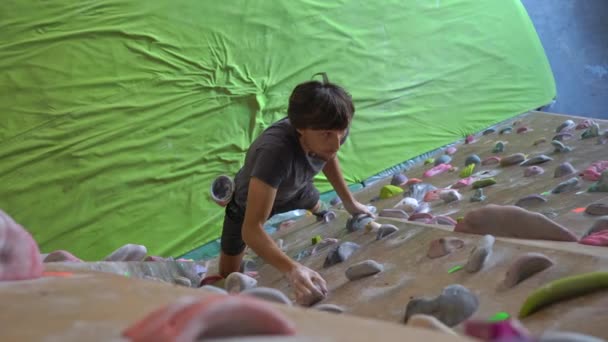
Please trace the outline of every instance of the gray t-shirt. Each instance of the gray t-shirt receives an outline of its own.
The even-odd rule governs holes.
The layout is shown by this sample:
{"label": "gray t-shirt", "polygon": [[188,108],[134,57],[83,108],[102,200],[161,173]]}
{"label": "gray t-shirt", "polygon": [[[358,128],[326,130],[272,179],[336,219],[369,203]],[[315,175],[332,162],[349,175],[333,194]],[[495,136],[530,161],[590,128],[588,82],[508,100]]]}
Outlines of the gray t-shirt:
{"label": "gray t-shirt", "polygon": [[314,178],[324,167],[326,163],[322,160],[306,154],[299,143],[297,132],[290,122],[288,118],[284,118],[269,126],[252,144],[247,152],[244,165],[235,176],[235,188],[234,200],[239,207],[245,208],[246,204],[250,177],[255,177],[277,189],[274,207],[287,207],[306,187],[311,185]]}

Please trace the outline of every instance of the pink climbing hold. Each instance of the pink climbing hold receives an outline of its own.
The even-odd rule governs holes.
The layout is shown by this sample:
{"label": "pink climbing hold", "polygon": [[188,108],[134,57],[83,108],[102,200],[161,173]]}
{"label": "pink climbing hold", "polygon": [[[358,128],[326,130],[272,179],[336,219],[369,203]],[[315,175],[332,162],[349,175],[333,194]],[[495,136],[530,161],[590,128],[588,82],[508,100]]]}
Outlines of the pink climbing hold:
{"label": "pink climbing hold", "polygon": [[430,169],[423,173],[423,178],[427,178],[435,176],[443,173],[451,169],[453,165],[447,164],[441,164],[439,165],[434,167]]}
{"label": "pink climbing hold", "polygon": [[432,214],[428,213],[414,213],[409,217],[408,221],[413,221],[427,223],[432,223],[434,217]]}
{"label": "pink climbing hold", "polygon": [[415,184],[421,183],[422,181],[422,180],[415,178],[410,178],[406,183],[405,185],[408,186]]}
{"label": "pink climbing hold", "polygon": [[69,252],[64,250],[58,250],[50,253],[45,257],[43,261],[44,263],[53,262],[82,262],[84,261],[80,259]]}
{"label": "pink climbing hold", "polygon": [[193,341],[214,338],[253,336],[290,336],[295,335],[295,324],[267,302],[251,296],[215,294],[202,297],[196,296],[183,298],[151,312],[141,320],[124,330],[122,334],[133,342]]}
{"label": "pink climbing hold", "polygon": [[26,280],[40,278],[43,272],[43,266],[39,248],[37,244],[29,232],[25,230],[22,226],[18,224],[9,216],[0,209],[0,281],[17,280]]}
{"label": "pink climbing hold", "polygon": [[604,230],[602,231],[596,232],[589,235],[581,239],[578,243],[588,245],[595,246],[608,246],[608,230]]}
{"label": "pink climbing hold", "polygon": [[465,335],[484,341],[532,341],[530,332],[517,320],[511,319],[495,322],[490,321],[470,320],[465,322],[464,327]]}
{"label": "pink climbing hold", "polygon": [[600,178],[601,174],[604,170],[608,169],[608,161],[597,161],[595,162],[594,162],[579,174],[584,180],[593,181],[598,181]]}
{"label": "pink climbing hold", "polygon": [[474,142],[475,140],[473,135],[468,135],[465,139],[465,144],[470,144]]}
{"label": "pink climbing hold", "polygon": [[452,146],[448,147],[445,151],[445,154],[450,155],[452,155],[456,153],[457,152],[457,148],[456,148]]}
{"label": "pink climbing hold", "polygon": [[500,157],[496,156],[491,156],[489,157],[484,159],[480,164],[484,166],[489,165],[499,164],[501,159]]}
{"label": "pink climbing hold", "polygon": [[452,189],[458,189],[466,187],[470,185],[474,182],[475,179],[472,177],[469,177],[461,179],[451,186]]}
{"label": "pink climbing hold", "polygon": [[521,126],[523,127],[519,127],[516,132],[518,134],[526,133],[532,130],[525,126]]}
{"label": "pink climbing hold", "polygon": [[165,258],[158,256],[147,256],[144,260],[144,261],[149,262],[156,262],[165,261]]}
{"label": "pink climbing hold", "polygon": [[425,202],[429,202],[436,201],[440,199],[440,194],[443,189],[437,189],[435,190],[427,191],[424,196],[423,201]]}
{"label": "pink climbing hold", "polygon": [[586,129],[592,126],[593,121],[587,119],[579,123],[578,124],[575,128],[577,130]]}

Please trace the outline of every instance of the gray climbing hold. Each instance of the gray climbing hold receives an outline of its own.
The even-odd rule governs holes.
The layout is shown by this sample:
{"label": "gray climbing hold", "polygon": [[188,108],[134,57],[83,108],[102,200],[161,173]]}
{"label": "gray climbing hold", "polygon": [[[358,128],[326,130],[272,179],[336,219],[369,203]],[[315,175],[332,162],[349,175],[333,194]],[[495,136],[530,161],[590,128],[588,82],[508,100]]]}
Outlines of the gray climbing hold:
{"label": "gray climbing hold", "polygon": [[360,246],[353,242],[343,242],[331,249],[325,260],[323,267],[326,268],[344,261],[351,257],[354,252],[360,248]]}
{"label": "gray climbing hold", "polygon": [[458,249],[464,247],[464,241],[460,239],[451,237],[444,237],[446,238],[441,238],[433,240],[430,244],[426,255],[430,258],[437,258],[442,257],[449,254]]}
{"label": "gray climbing hold", "polygon": [[341,203],[341,201],[340,197],[337,196],[335,197],[330,201],[330,205],[333,206],[335,206]]}
{"label": "gray climbing hold", "polygon": [[509,267],[506,273],[503,285],[507,288],[511,288],[528,278],[554,265],[553,261],[543,254],[531,252],[530,253],[526,253],[518,257]]}
{"label": "gray climbing hold", "polygon": [[244,273],[249,272],[256,271],[258,267],[254,260],[248,259],[244,259],[241,263],[239,270],[239,272]]}
{"label": "gray climbing hold", "polygon": [[126,244],[113,252],[104,259],[104,261],[111,261],[116,262],[123,261],[141,261],[145,258],[147,254],[147,250],[145,246],[141,245],[131,244]]}
{"label": "gray climbing hold", "polygon": [[514,205],[520,207],[524,208],[530,206],[539,204],[547,202],[547,199],[542,196],[537,194],[532,194],[534,195],[529,195],[519,199]]}
{"label": "gray climbing hold", "polygon": [[572,151],[572,148],[563,144],[562,142],[555,140],[554,139],[551,143],[554,147],[555,148],[554,151],[556,153],[568,152]]}
{"label": "gray climbing hold", "polygon": [[559,183],[552,191],[553,194],[557,194],[561,193],[570,192],[580,188],[580,179],[577,177],[573,177],[566,181]]}
{"label": "gray climbing hold", "polygon": [[581,138],[582,139],[586,139],[594,137],[598,137],[600,135],[599,132],[600,129],[598,124],[594,122],[591,125],[586,131],[582,133]]}
{"label": "gray climbing hold", "polygon": [[551,331],[546,331],[536,340],[539,342],[606,342],[606,340],[592,336],[573,332]]}
{"label": "gray climbing hold", "polygon": [[480,240],[478,244],[471,252],[468,260],[464,268],[467,272],[472,273],[477,272],[482,269],[484,265],[491,256],[493,247],[495,240],[494,236],[490,235],[484,235]]}
{"label": "gray climbing hold", "polygon": [[594,233],[600,232],[601,231],[608,230],[608,216],[603,216],[599,218],[594,222],[594,223],[585,233],[583,237],[585,237]]}
{"label": "gray climbing hold", "polygon": [[543,174],[544,173],[544,169],[541,167],[534,165],[535,166],[530,166],[525,169],[524,172],[524,177],[530,177]]}
{"label": "gray climbing hold", "polygon": [[458,201],[462,199],[462,195],[456,190],[451,189],[443,191],[440,194],[440,199],[444,201],[446,203],[450,203],[456,201]]}
{"label": "gray climbing hold", "polygon": [[470,155],[465,159],[465,166],[467,166],[471,164],[480,165],[481,161],[480,157],[474,154]]}
{"label": "gray climbing hold", "polygon": [[470,200],[472,202],[483,202],[486,198],[486,196],[485,196],[482,188],[477,188],[479,189],[476,189],[473,195]]}
{"label": "gray climbing hold", "polygon": [[383,265],[373,260],[366,260],[352,265],[346,269],[345,274],[347,278],[351,281],[357,280],[366,277],[382,272],[384,269]]}
{"label": "gray climbing hold", "polygon": [[174,282],[175,284],[187,287],[191,287],[192,285],[192,283],[190,279],[185,277],[180,276],[176,276],[174,279]]}
{"label": "gray climbing hold", "polygon": [[453,226],[454,226],[458,223],[455,220],[448,216],[438,215],[440,216],[435,216],[433,219],[433,224]]}
{"label": "gray climbing hold", "polygon": [[560,133],[556,135],[551,140],[562,141],[572,138],[574,136],[570,133]]}
{"label": "gray climbing hold", "polygon": [[499,134],[510,134],[512,132],[512,128],[510,127],[504,127],[506,128],[502,128],[499,132]]}
{"label": "gray climbing hold", "polygon": [[504,167],[507,166],[516,165],[514,164],[519,164],[525,160],[526,159],[524,154],[522,153],[516,153],[509,156],[502,158],[500,162],[500,165]]}
{"label": "gray climbing hold", "polygon": [[485,129],[487,130],[483,131],[482,135],[488,135],[496,132],[496,129],[494,128],[488,128],[490,129]]}
{"label": "gray climbing hold", "polygon": [[572,129],[576,127],[576,124],[571,120],[566,120],[556,128],[556,133],[559,133],[565,130]]}
{"label": "gray climbing hold", "polygon": [[282,292],[274,288],[262,287],[253,288],[247,289],[241,292],[241,295],[246,295],[258,298],[267,301],[286,305],[291,306],[292,304],[291,300]]}
{"label": "gray climbing hold", "polygon": [[451,162],[452,158],[450,156],[443,154],[445,155],[442,155],[436,159],[435,160],[434,165],[437,166],[441,164],[448,164]]}
{"label": "gray climbing hold", "polygon": [[408,219],[409,215],[403,210],[399,209],[383,209],[379,214],[380,217],[387,217],[404,219]]}
{"label": "gray climbing hold", "polygon": [[479,300],[475,295],[464,286],[457,284],[453,284],[444,288],[441,295],[432,299],[426,298],[416,298],[409,301],[406,307],[406,311],[403,323],[407,323],[410,317],[416,314],[426,314],[436,318],[447,326],[452,327],[457,325],[471,317],[477,310],[479,306]]}
{"label": "gray climbing hold", "polygon": [[320,304],[313,306],[313,308],[314,309],[321,311],[339,314],[343,313],[345,310],[341,307],[337,305],[331,304]]}
{"label": "gray climbing hold", "polygon": [[608,204],[599,202],[597,203],[593,203],[586,207],[585,213],[589,215],[600,216],[608,215]]}
{"label": "gray climbing hold", "polygon": [[564,163],[559,164],[556,168],[554,172],[554,178],[559,178],[564,176],[573,174],[577,172],[575,168],[568,162],[564,162]]}
{"label": "gray climbing hold", "polygon": [[536,156],[528,159],[524,161],[524,162],[519,165],[523,166],[528,166],[541,164],[550,161],[554,160],[553,159],[543,154]]}
{"label": "gray climbing hold", "polygon": [[499,153],[503,152],[505,147],[505,143],[503,142],[497,142],[495,146],[492,151],[494,153]]}
{"label": "gray climbing hold", "polygon": [[255,287],[257,284],[257,280],[245,274],[238,272],[233,272],[226,277],[224,286],[226,291],[229,293],[238,293],[251,288]]}
{"label": "gray climbing hold", "polygon": [[346,227],[347,231],[352,232],[358,231],[364,229],[367,224],[372,221],[374,221],[372,217],[366,214],[356,214],[347,220]]}
{"label": "gray climbing hold", "polygon": [[394,186],[399,186],[406,183],[408,180],[408,179],[404,174],[400,173],[397,173],[392,176],[391,182],[390,184]]}
{"label": "gray climbing hold", "polygon": [[228,292],[227,291],[219,287],[211,285],[205,285],[199,288],[205,290],[212,292],[222,294],[226,294],[227,296]]}
{"label": "gray climbing hold", "polygon": [[390,235],[399,231],[399,230],[400,229],[393,225],[389,224],[382,224],[378,229],[377,233],[376,240],[380,240]]}

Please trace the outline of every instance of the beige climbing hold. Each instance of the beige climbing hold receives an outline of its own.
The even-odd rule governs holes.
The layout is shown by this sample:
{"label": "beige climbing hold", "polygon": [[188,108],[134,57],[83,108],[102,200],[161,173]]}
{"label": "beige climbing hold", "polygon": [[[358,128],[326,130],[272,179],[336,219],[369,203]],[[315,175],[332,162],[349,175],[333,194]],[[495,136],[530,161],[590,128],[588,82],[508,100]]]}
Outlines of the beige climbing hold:
{"label": "beige climbing hold", "polygon": [[447,255],[451,253],[455,250],[464,247],[464,241],[460,239],[451,237],[444,237],[446,238],[441,238],[431,241],[429,248],[426,255],[430,258],[438,258]]}
{"label": "beige climbing hold", "polygon": [[225,284],[225,290],[229,293],[238,293],[248,289],[254,288],[257,284],[257,280],[251,277],[239,272],[234,272],[226,277]]}
{"label": "beige climbing hold", "polygon": [[427,329],[430,330],[445,333],[451,335],[457,335],[453,330],[444,324],[436,318],[432,316],[424,314],[415,314],[410,317],[406,325],[408,326]]}
{"label": "beige climbing hold", "polygon": [[464,268],[467,272],[472,273],[477,272],[482,269],[484,265],[491,256],[493,247],[495,240],[494,236],[488,234],[483,236],[480,240],[477,246],[472,250],[468,260]]}
{"label": "beige climbing hold", "polygon": [[322,311],[339,314],[343,313],[345,310],[341,307],[337,305],[331,304],[319,304],[312,307],[312,308],[317,310]]}
{"label": "beige climbing hold", "polygon": [[509,267],[506,273],[503,283],[506,288],[511,288],[521,282],[537,273],[542,271],[554,265],[553,261],[543,254],[531,252],[530,253],[526,253],[517,258]]}
{"label": "beige climbing hold", "polygon": [[187,287],[191,287],[191,280],[188,278],[180,276],[176,276],[174,279],[174,283],[177,285],[179,285]]}

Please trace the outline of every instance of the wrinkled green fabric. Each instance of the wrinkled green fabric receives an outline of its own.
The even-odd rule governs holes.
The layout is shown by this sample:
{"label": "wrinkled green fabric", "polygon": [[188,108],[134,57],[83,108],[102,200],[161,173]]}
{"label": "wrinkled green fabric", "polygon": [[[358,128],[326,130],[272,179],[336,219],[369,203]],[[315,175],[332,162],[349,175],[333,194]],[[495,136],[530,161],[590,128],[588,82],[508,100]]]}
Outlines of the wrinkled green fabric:
{"label": "wrinkled green fabric", "polygon": [[[520,0],[400,0],[368,1],[263,0],[35,1],[6,0],[0,3],[0,207],[30,230],[45,252],[64,248],[87,260],[98,259],[125,243],[145,244],[152,254],[166,256],[182,254],[219,236],[224,211],[210,200],[208,192],[212,179],[219,174],[233,174],[239,169],[249,143],[268,125],[286,114],[287,99],[294,86],[321,71],[352,92],[357,110],[350,137],[339,154],[346,182],[354,183],[421,153],[450,142],[493,123],[550,102],[555,94],[555,85],[541,45]],[[321,191],[331,189],[321,176],[317,185]]]}

